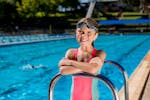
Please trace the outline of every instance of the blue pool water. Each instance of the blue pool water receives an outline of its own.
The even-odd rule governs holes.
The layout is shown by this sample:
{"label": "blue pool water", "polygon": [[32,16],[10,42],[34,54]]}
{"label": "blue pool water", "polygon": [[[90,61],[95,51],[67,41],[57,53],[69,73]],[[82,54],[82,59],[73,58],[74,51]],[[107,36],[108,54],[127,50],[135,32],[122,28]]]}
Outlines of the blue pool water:
{"label": "blue pool water", "polygon": [[[74,37],[70,39],[58,40],[53,41],[36,43],[17,45],[8,46],[0,47],[0,100],[47,100],[48,96],[48,89],[50,80],[59,72],[57,65],[60,59],[64,56],[67,49],[72,48],[76,48],[79,46]],[[128,74],[130,76],[146,53],[150,50],[150,35],[100,35],[95,42],[95,47],[98,49],[103,49],[107,54],[107,60],[112,60],[120,63],[124,67]],[[69,100],[70,92],[71,77],[66,76],[61,78],[56,85],[54,96],[55,100]],[[115,85],[119,90],[123,84],[123,79],[121,74],[114,66],[104,65],[101,71],[101,73],[110,79]],[[111,100],[111,94],[104,84],[99,83],[100,95],[100,100]],[[35,66],[34,70],[31,66]]]}

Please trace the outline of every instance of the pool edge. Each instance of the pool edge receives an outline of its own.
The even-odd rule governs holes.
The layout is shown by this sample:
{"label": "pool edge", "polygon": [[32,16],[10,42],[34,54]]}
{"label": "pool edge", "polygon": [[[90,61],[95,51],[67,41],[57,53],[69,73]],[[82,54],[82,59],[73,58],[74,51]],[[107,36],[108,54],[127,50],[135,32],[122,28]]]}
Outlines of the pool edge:
{"label": "pool edge", "polygon": [[[128,81],[129,87],[129,100],[138,100],[140,97],[145,84],[147,78],[150,70],[150,50],[149,50],[142,60],[141,60],[139,65],[138,65],[136,69],[131,76]],[[120,100],[124,100],[124,88],[123,86],[119,92],[119,94]]]}

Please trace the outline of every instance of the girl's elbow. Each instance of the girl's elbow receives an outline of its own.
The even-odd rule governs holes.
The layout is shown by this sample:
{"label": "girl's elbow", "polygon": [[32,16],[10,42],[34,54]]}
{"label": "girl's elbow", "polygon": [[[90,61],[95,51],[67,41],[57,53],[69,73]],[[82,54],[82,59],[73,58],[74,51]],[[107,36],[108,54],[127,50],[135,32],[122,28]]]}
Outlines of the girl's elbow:
{"label": "girl's elbow", "polygon": [[101,66],[95,66],[95,67],[89,70],[91,74],[96,75],[98,74],[98,72],[101,68]]}
{"label": "girl's elbow", "polygon": [[66,73],[65,69],[61,68],[60,67],[59,73],[63,75],[67,74]]}
{"label": "girl's elbow", "polygon": [[94,75],[98,75],[97,74],[98,69],[93,68],[89,70],[89,73]]}
{"label": "girl's elbow", "polygon": [[98,62],[94,63],[96,62],[92,63],[91,64],[88,70],[89,70],[89,73],[94,74],[98,74],[98,72],[102,67],[104,63],[101,59],[98,58],[96,61]]}
{"label": "girl's elbow", "polygon": [[70,70],[65,67],[61,67],[59,70],[59,73],[63,75],[67,75],[72,73],[69,71]]}

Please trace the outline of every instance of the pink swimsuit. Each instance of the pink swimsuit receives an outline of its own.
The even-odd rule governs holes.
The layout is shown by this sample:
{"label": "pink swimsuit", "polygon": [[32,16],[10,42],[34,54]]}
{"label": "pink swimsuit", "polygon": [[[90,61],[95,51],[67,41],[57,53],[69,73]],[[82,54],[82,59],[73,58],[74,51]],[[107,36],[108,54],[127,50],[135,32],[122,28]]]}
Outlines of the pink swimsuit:
{"label": "pink swimsuit", "polygon": [[[95,93],[93,95],[92,91],[93,93],[93,86],[91,85],[95,85],[96,85],[96,88],[97,86],[97,82],[95,82],[94,83],[96,83],[96,84],[94,84],[93,83],[93,80],[92,78],[82,77],[78,76],[74,76],[73,79],[72,94],[72,100],[97,100],[92,98],[95,98],[93,96]],[[92,52],[92,57],[87,61],[89,62],[94,56],[95,58],[96,53],[96,49],[94,48]],[[76,60],[77,60],[78,49],[76,49],[76,53],[75,51],[73,59]]]}

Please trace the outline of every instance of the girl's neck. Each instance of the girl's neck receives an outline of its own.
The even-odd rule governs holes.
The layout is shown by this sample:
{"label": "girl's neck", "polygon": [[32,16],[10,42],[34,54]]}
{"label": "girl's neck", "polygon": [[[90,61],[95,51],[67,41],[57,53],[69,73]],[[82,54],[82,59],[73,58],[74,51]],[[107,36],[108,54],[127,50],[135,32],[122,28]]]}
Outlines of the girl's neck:
{"label": "girl's neck", "polygon": [[91,53],[94,48],[93,46],[80,46],[79,48],[82,52],[86,52]]}
{"label": "girl's neck", "polygon": [[87,62],[92,56],[92,52],[94,48],[93,46],[80,46],[78,50],[79,50],[78,55],[78,61],[80,61]]}

